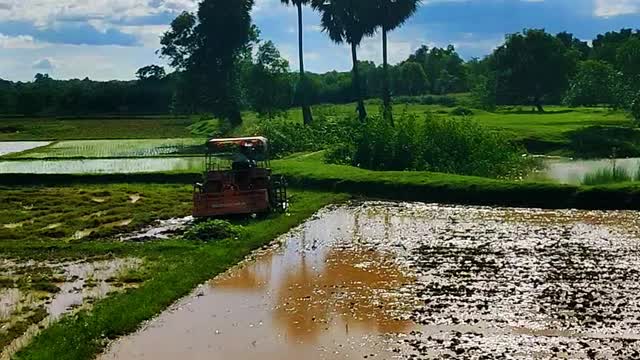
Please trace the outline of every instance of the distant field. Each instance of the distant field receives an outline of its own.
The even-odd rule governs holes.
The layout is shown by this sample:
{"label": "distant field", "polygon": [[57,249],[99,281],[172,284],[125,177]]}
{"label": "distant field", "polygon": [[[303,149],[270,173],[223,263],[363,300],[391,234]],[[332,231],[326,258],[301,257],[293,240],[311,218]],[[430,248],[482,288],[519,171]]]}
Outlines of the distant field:
{"label": "distant field", "polygon": [[[522,143],[533,153],[555,154],[582,157],[609,157],[616,148],[618,156],[638,156],[640,152],[640,135],[624,112],[601,108],[570,108],[559,106],[547,106],[544,114],[534,113],[528,106],[502,107],[493,113],[471,108],[474,114],[469,117],[482,124],[502,132],[514,140]],[[23,140],[59,140],[114,139],[204,138],[212,134],[221,136],[218,120],[199,121],[187,118],[156,117],[137,119],[0,119],[0,141]],[[82,157],[145,156],[145,151],[150,151],[151,157],[157,149],[122,150],[125,155],[108,155],[112,150],[83,149],[79,152],[66,148],[54,151],[55,145],[47,149],[47,155],[37,157]],[[427,112],[440,116],[451,116],[455,108],[440,105],[394,104],[394,115],[399,116],[405,113],[414,114],[420,118]],[[313,115],[317,118],[355,115],[355,104],[319,105],[313,107]],[[256,125],[259,118],[254,112],[244,112],[244,124],[231,130],[227,135],[242,136],[257,135]],[[300,109],[294,107],[284,114],[290,121],[301,123],[303,118]],[[369,101],[366,108],[370,114],[379,114],[380,106],[376,101]],[[158,155],[166,154],[162,150]]]}
{"label": "distant field", "polygon": [[182,138],[191,137],[191,133],[188,128],[194,121],[188,118],[158,117],[156,118],[133,118],[123,119],[101,118],[77,119],[53,119],[41,118],[31,119],[27,118],[21,119],[0,119],[0,141],[23,140],[64,140],[87,139],[133,139],[156,138]]}
{"label": "distant field", "polygon": [[9,158],[28,159],[73,158],[126,158],[155,157],[175,155],[181,155],[204,154],[203,145],[206,139],[190,138],[182,138],[180,139],[134,139],[112,140],[77,140],[56,142],[50,145],[37,148],[19,153],[8,155]]}

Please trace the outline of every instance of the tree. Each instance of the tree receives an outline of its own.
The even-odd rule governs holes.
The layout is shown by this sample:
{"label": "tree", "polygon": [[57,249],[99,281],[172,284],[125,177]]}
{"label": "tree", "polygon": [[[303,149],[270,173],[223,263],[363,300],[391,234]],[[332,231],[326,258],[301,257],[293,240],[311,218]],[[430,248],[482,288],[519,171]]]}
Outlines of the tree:
{"label": "tree", "polygon": [[142,81],[158,81],[164,79],[166,75],[165,69],[163,67],[156,65],[151,65],[140,68],[136,73],[137,78]]}
{"label": "tree", "polygon": [[235,126],[242,122],[240,110],[240,91],[238,62],[255,35],[255,29],[252,25],[251,12],[254,0],[204,0],[199,5],[197,16],[189,13],[182,13],[172,22],[170,30],[165,33],[161,40],[162,47],[161,54],[169,58],[171,65],[188,73],[189,85],[195,87],[198,97],[197,102],[201,107],[229,120]]}
{"label": "tree", "polygon": [[607,62],[613,65],[615,65],[617,61],[618,49],[627,41],[634,38],[640,38],[640,32],[636,31],[635,32],[631,29],[622,29],[618,32],[608,32],[604,34],[599,34],[593,41],[593,58]]}
{"label": "tree", "polygon": [[571,106],[591,106],[603,104],[612,104],[613,100],[613,90],[612,86],[615,81],[616,73],[613,66],[603,61],[595,60],[588,60],[578,64],[578,69],[576,74],[571,81],[564,102]]}
{"label": "tree", "polygon": [[640,80],[640,38],[631,38],[622,44],[618,49],[616,59],[618,68],[628,77],[635,80],[635,81]]}
{"label": "tree", "polygon": [[564,44],[567,49],[572,49],[578,52],[580,60],[586,60],[589,56],[591,52],[591,49],[588,43],[577,38],[572,34],[565,31],[557,34],[556,37]]}
{"label": "tree", "polygon": [[252,85],[249,89],[252,106],[259,114],[268,118],[272,118],[279,113],[283,112],[291,104],[292,92],[289,71],[289,65],[288,61],[282,58],[280,53],[272,42],[268,41],[259,47],[257,55],[257,61],[251,72],[250,79]]}
{"label": "tree", "polygon": [[309,102],[309,86],[304,67],[303,29],[303,17],[302,6],[309,4],[312,0],[281,0],[281,2],[287,5],[293,5],[297,7],[298,23],[298,42],[300,75],[298,85],[302,108],[304,124],[312,124],[313,118]]}
{"label": "tree", "polygon": [[393,124],[390,86],[390,78],[388,60],[388,46],[387,33],[399,27],[416,12],[421,0],[376,0],[376,23],[381,27],[382,33],[383,71],[383,88],[382,86],[383,97],[384,116]]}
{"label": "tree", "polygon": [[634,118],[636,122],[640,123],[640,93],[639,91],[636,95],[631,107],[631,113]]}
{"label": "tree", "polygon": [[405,62],[400,66],[398,82],[398,90],[405,95],[413,96],[425,94],[429,87],[429,83],[426,75],[421,65],[414,62]]}
{"label": "tree", "polygon": [[467,70],[464,65],[464,61],[456,51],[454,46],[450,45],[446,48],[434,48],[430,49],[424,45],[411,55],[407,61],[414,62],[421,64],[428,78],[431,87],[429,92],[437,94],[443,94],[451,92],[463,92],[469,90],[467,75]]}
{"label": "tree", "polygon": [[312,0],[312,6],[316,9],[321,12],[321,22],[323,29],[329,36],[331,40],[338,44],[345,43],[350,44],[352,57],[353,67],[352,73],[353,77],[352,83],[354,94],[357,100],[357,109],[360,121],[365,122],[367,115],[361,92],[358,65],[357,49],[365,36],[369,36],[375,33],[375,20],[373,16],[375,14],[373,5],[370,0]]}
{"label": "tree", "polygon": [[504,44],[494,51],[491,61],[492,68],[497,74],[497,94],[499,102],[516,103],[530,102],[540,112],[544,112],[543,104],[545,99],[559,99],[567,88],[570,75],[574,72],[577,60],[574,52],[569,51],[559,39],[547,33],[543,30],[531,29],[520,33],[508,35]]}

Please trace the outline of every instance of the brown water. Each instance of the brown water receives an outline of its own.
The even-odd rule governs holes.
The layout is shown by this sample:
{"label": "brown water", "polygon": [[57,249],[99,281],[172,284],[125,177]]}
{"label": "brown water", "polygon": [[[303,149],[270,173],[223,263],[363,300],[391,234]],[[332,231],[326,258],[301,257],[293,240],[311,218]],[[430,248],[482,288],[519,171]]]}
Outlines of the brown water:
{"label": "brown water", "polygon": [[499,358],[540,359],[563,358],[640,358],[640,260],[639,251],[640,216],[637,212],[556,211],[372,202],[323,210],[304,225],[280,239],[276,245],[255,254],[240,265],[200,287],[136,333],[114,343],[100,359],[330,359]]}

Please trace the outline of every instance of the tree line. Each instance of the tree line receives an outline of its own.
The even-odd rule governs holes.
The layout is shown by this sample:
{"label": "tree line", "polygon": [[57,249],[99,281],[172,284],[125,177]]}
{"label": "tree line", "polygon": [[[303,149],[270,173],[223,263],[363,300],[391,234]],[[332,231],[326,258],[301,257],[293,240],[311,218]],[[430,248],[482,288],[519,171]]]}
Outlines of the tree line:
{"label": "tree line", "polygon": [[[398,65],[389,65],[387,54],[388,32],[398,28],[415,13],[420,0],[280,0],[297,8],[299,44],[299,70],[294,72],[272,42],[262,40],[260,32],[250,18],[254,0],[202,0],[196,13],[184,12],[172,21],[170,29],[162,36],[159,53],[175,70],[168,75],[161,66],[151,65],[138,70],[137,80],[98,82],[87,79],[62,81],[51,79],[47,74],[38,74],[32,83],[0,81],[0,113],[27,115],[148,114],[174,113],[179,114],[210,113],[238,125],[242,120],[241,110],[251,109],[269,117],[293,106],[301,106],[305,123],[314,121],[310,105],[321,103],[340,103],[355,102],[359,118],[364,121],[367,115],[363,99],[381,97],[385,117],[392,122],[392,96],[409,96],[471,92],[477,106],[489,109],[499,105],[529,104],[539,111],[544,111],[544,105],[564,103],[573,106],[607,105],[631,110],[640,108],[638,97],[640,78],[640,31],[628,29],[600,34],[590,44],[566,32],[553,35],[541,29],[532,29],[507,35],[504,43],[483,59],[463,60],[453,46],[442,48],[421,47]],[[350,44],[353,69],[349,72],[309,73],[304,68],[302,7],[308,5],[320,13],[322,29],[333,42]],[[363,38],[382,32],[382,64],[378,67],[372,62],[358,60],[358,50]]]}

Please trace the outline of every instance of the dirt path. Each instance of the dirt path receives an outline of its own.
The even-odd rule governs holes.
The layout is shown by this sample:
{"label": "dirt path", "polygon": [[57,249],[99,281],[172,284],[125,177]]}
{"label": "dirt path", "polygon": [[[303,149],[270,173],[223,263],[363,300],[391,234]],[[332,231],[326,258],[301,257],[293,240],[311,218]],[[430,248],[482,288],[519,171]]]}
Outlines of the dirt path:
{"label": "dirt path", "polygon": [[640,358],[640,215],[632,212],[605,212],[553,211],[383,203],[368,203],[325,209],[301,227],[282,238],[280,244],[260,252],[237,267],[200,288],[133,335],[115,342],[100,359],[369,359],[460,358],[481,359],[504,358]]}

